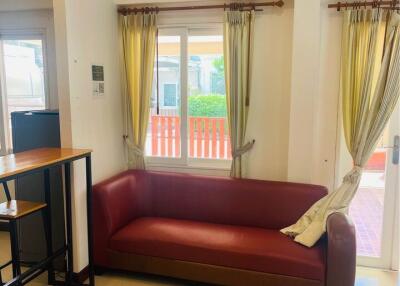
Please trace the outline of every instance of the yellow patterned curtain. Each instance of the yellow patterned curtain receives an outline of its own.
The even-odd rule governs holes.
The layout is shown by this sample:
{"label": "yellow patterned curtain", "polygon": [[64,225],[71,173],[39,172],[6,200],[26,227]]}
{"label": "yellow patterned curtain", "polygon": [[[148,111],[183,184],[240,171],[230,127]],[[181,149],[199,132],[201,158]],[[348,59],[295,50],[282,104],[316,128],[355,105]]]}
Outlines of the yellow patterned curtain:
{"label": "yellow patterned curtain", "polygon": [[231,140],[232,156],[231,176],[239,178],[242,177],[242,155],[253,147],[254,141],[244,144],[250,97],[250,78],[253,35],[254,15],[254,11],[226,11],[224,17],[224,51],[225,73],[228,121]]}
{"label": "yellow patterned curtain", "polygon": [[[394,12],[390,12],[379,9],[365,10],[358,10],[344,11],[343,22],[341,81],[341,92],[343,115],[343,127],[348,149],[353,159],[354,168],[344,177],[341,186],[316,203],[293,225],[281,230],[285,234],[295,237],[295,241],[309,247],[313,246],[326,230],[326,221],[329,215],[335,212],[347,213],[350,204],[358,188],[363,168],[373,153],[381,135],[397,103],[400,93],[400,15]],[[390,19],[388,23],[385,19]]]}
{"label": "yellow patterned curtain", "polygon": [[121,46],[122,70],[122,91],[124,96],[125,114],[125,141],[127,148],[128,163],[130,168],[141,169],[145,169],[144,154],[147,128],[149,119],[150,104],[152,89],[157,30],[157,26],[156,21],[157,17],[156,13],[139,13],[132,15],[121,15],[119,19],[119,25]]}

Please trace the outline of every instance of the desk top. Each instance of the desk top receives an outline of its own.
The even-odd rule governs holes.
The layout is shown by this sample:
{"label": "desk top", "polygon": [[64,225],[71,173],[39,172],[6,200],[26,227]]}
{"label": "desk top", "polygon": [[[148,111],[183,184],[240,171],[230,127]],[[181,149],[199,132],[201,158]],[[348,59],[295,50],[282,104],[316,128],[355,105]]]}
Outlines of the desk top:
{"label": "desk top", "polygon": [[66,161],[77,159],[85,156],[90,154],[93,150],[85,149],[55,148],[40,148],[18,153],[16,153],[0,157],[0,179],[2,179],[24,173]]}

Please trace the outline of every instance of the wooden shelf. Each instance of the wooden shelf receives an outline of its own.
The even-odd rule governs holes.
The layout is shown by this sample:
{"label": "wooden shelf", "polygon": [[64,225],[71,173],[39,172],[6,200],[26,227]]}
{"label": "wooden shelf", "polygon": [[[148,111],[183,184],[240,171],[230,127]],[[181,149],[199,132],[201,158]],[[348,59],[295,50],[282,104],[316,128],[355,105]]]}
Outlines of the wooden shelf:
{"label": "wooden shelf", "polygon": [[0,158],[0,180],[3,179],[38,169],[65,161],[73,160],[79,158],[83,157],[91,153],[93,150],[85,149],[57,148],[43,148],[7,155]]}
{"label": "wooden shelf", "polygon": [[0,204],[0,219],[5,219],[5,220],[21,218],[22,217],[30,214],[40,210],[46,207],[46,204],[26,201],[15,200],[11,200]]}

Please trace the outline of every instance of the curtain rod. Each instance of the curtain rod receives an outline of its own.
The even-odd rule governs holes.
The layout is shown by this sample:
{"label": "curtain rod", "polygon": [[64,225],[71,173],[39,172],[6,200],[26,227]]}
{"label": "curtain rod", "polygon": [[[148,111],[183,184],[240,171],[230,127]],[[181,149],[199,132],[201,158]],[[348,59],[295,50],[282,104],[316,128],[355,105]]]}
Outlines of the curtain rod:
{"label": "curtain rod", "polygon": [[257,3],[233,3],[217,5],[190,6],[170,7],[152,7],[136,8],[122,7],[117,10],[121,14],[126,15],[134,13],[146,13],[153,12],[174,11],[193,10],[216,9],[238,9],[249,8],[254,10],[258,7],[276,6],[280,7],[284,6],[284,2],[281,0],[276,1]]}
{"label": "curtain rod", "polygon": [[354,9],[361,8],[368,8],[366,7],[379,8],[397,10],[399,10],[400,8],[399,4],[399,0],[386,1],[382,0],[381,1],[377,0],[373,0],[375,1],[370,1],[344,2],[339,2],[335,4],[330,4],[329,3],[328,8],[336,8],[338,12],[339,11],[343,8],[347,9],[348,8],[356,8]]}

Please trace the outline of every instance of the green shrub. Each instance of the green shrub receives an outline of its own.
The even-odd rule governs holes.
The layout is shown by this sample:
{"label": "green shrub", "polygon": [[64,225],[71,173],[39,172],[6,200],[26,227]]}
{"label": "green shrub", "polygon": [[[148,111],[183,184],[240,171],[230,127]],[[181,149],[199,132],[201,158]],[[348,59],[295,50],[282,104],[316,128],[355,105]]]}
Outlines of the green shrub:
{"label": "green shrub", "polygon": [[191,117],[227,117],[226,103],[226,99],[225,95],[217,94],[202,94],[204,95],[198,94],[200,95],[192,95],[188,97],[189,115]]}

